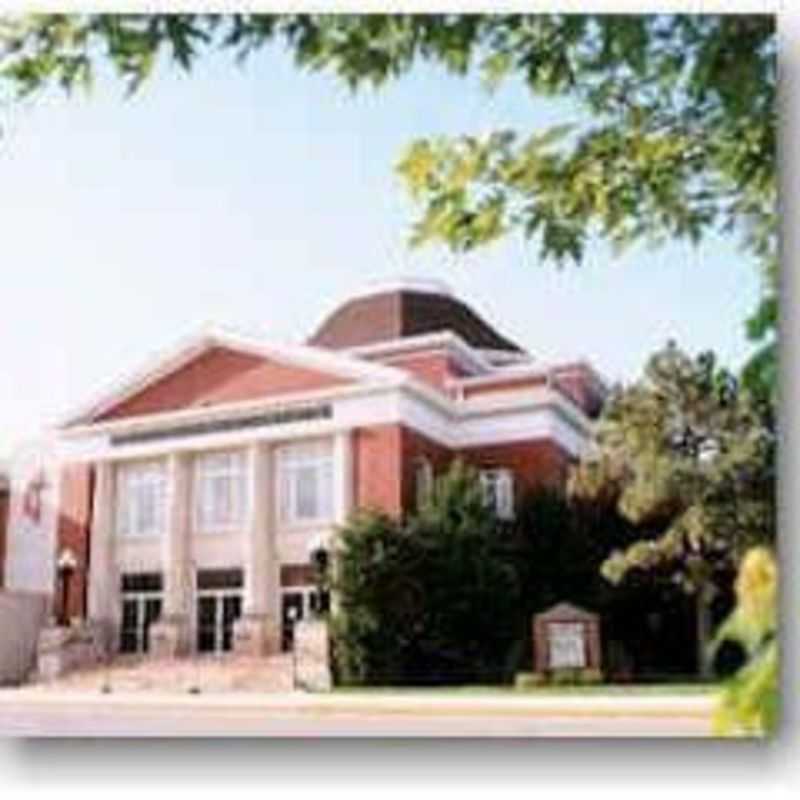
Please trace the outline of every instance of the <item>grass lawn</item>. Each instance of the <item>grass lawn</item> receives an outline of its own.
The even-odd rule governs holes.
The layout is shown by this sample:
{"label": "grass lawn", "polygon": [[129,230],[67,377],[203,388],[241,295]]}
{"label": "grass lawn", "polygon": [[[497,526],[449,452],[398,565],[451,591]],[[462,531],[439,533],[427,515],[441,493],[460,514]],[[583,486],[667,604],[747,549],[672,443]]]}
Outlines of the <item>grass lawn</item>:
{"label": "grass lawn", "polygon": [[526,688],[516,688],[512,686],[486,686],[476,685],[445,687],[336,687],[333,692],[340,693],[409,694],[429,694],[433,696],[483,695],[488,696],[555,696],[559,695],[570,696],[695,696],[712,694],[720,690],[719,683],[653,683],[651,684],[607,684],[585,685],[550,685]]}

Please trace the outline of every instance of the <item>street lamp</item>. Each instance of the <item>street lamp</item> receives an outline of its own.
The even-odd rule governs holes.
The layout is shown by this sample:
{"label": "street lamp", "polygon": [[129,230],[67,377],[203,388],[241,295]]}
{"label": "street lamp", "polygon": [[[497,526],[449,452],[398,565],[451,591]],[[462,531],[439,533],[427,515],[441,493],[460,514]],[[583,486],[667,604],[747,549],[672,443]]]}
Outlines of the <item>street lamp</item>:
{"label": "street lamp", "polygon": [[64,627],[69,626],[69,615],[68,606],[70,581],[78,565],[77,559],[73,551],[69,548],[64,548],[61,552],[57,561],[57,569],[60,580],[61,595],[60,612],[58,624]]}

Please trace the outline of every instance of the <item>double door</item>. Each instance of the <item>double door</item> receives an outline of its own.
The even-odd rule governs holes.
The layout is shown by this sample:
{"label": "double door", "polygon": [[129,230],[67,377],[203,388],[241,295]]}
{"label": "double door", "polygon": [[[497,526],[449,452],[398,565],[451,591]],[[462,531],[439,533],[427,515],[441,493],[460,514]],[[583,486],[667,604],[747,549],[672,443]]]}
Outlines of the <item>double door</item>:
{"label": "double door", "polygon": [[197,651],[201,653],[222,653],[231,651],[233,644],[233,630],[235,622],[241,617],[242,605],[242,593],[237,590],[208,590],[197,593],[196,643]]}
{"label": "double door", "polygon": [[147,593],[124,593],[122,601],[122,614],[120,636],[120,652],[125,654],[146,653],[149,649],[149,628],[160,617],[162,608],[162,598],[158,595]]}

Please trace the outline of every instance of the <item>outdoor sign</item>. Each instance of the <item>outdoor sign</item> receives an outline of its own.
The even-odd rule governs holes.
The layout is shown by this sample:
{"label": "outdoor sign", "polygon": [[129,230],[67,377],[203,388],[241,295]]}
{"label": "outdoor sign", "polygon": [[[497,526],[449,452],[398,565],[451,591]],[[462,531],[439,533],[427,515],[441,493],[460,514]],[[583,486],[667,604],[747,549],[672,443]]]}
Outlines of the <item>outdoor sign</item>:
{"label": "outdoor sign", "polygon": [[586,667],[586,654],[584,625],[580,623],[563,623],[555,622],[548,625],[550,664],[550,669],[581,668]]}

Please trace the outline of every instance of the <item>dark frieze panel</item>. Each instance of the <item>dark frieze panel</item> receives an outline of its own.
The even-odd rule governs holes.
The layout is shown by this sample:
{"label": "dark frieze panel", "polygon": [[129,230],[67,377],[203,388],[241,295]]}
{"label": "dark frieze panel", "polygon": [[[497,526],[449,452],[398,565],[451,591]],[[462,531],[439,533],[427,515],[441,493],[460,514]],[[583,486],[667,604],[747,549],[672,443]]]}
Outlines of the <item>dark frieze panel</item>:
{"label": "dark frieze panel", "polygon": [[112,446],[143,443],[169,438],[177,438],[217,433],[244,429],[288,424],[323,419],[333,418],[333,407],[329,404],[316,405],[282,409],[277,411],[232,419],[186,424],[152,430],[112,435],[110,441]]}

